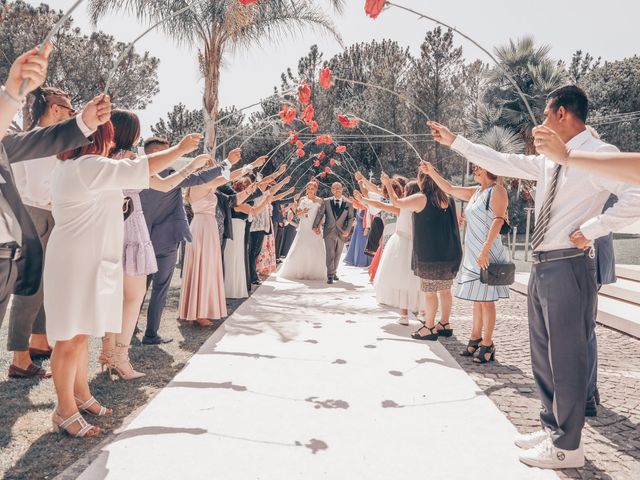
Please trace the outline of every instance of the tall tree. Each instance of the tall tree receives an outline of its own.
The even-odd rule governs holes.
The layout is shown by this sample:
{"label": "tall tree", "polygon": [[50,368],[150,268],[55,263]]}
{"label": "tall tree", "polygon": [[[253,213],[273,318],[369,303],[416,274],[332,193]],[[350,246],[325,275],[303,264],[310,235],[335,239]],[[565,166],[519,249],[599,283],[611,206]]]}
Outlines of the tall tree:
{"label": "tall tree", "polygon": [[[218,93],[220,78],[220,68],[226,55],[235,50],[248,48],[257,45],[266,40],[277,40],[304,26],[311,25],[340,38],[328,17],[314,4],[306,0],[276,0],[262,1],[249,5],[242,5],[239,0],[210,0],[197,3],[182,14],[162,24],[160,28],[169,36],[181,44],[197,47],[199,64],[204,80],[203,110],[206,129],[206,146],[209,151],[214,149],[216,141],[215,123],[219,107]],[[118,11],[134,12],[138,18],[157,22],[190,3],[184,0],[91,0],[89,6],[94,22],[107,13]],[[338,11],[343,6],[344,0],[329,0]]]}
{"label": "tall tree", "polygon": [[[46,84],[60,88],[68,92],[74,103],[79,104],[89,100],[104,88],[109,71],[126,46],[103,32],[95,32],[88,36],[84,35],[69,20],[52,40],[54,49],[50,57]],[[17,56],[41,42],[51,28],[61,17],[63,13],[43,4],[36,7],[21,1],[10,2],[6,0],[0,0],[0,78],[5,78],[11,65]],[[157,71],[159,60],[146,53],[139,54],[132,50],[116,73],[113,83],[113,100],[116,105],[132,109],[144,109],[158,91]]]}

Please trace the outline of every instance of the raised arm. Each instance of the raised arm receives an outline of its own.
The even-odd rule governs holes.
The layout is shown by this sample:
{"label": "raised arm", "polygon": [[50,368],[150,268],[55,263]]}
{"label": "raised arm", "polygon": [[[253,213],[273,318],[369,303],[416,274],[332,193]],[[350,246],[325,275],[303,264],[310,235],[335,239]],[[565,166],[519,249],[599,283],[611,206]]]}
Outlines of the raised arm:
{"label": "raised arm", "polygon": [[186,136],[180,141],[178,145],[162,151],[148,155],[149,171],[150,175],[154,175],[170,166],[173,162],[182,156],[192,152],[197,149],[199,144],[203,137],[200,133],[194,133]]}
{"label": "raised arm", "polygon": [[383,190],[372,182],[366,179],[366,177],[358,170],[355,174],[355,178],[357,182],[362,183],[368,191],[373,192],[379,195],[383,196]]}
{"label": "raised arm", "polygon": [[468,202],[477,190],[477,187],[458,187],[453,185],[438,173],[431,163],[425,161],[421,161],[420,170],[425,174],[430,176],[434,181],[447,195],[451,195],[463,201]]}
{"label": "raised arm", "polygon": [[596,175],[602,176],[612,180],[631,184],[640,185],[640,153],[598,152],[585,152],[568,149],[557,133],[547,127],[541,126],[533,130],[535,147],[537,151],[553,161],[566,166],[576,167]]}
{"label": "raised arm", "polygon": [[430,121],[426,123],[431,129],[434,140],[451,148],[472,162],[491,172],[495,175],[532,180],[537,180],[542,174],[544,167],[544,157],[532,155],[506,154],[498,152],[486,146],[473,143],[462,136],[453,134],[448,128],[436,122]]}
{"label": "raised arm", "polygon": [[381,175],[381,180],[384,185],[387,186],[387,191],[389,195],[389,198],[393,206],[402,209],[407,209],[413,212],[417,212],[421,211],[426,207],[427,201],[426,196],[421,193],[415,194],[401,199],[397,197],[396,193],[392,187],[391,180],[384,171]]}
{"label": "raised arm", "polygon": [[399,208],[392,205],[365,197],[358,191],[354,191],[354,198],[358,201],[368,206],[373,207],[398,216],[400,212]]}
{"label": "raised arm", "polygon": [[[166,177],[161,177],[158,175],[154,175],[150,177],[150,188],[157,191],[168,192],[178,187],[193,174],[198,170],[211,163],[212,160],[210,155],[204,154],[195,158],[187,165],[180,170]],[[212,179],[219,176],[219,174],[212,178]]]}
{"label": "raised arm", "polygon": [[294,187],[290,187],[289,189],[284,192],[281,193],[276,195],[273,195],[272,200],[272,202],[278,201],[284,198],[294,192]]}
{"label": "raised arm", "polygon": [[34,48],[19,56],[13,63],[11,67],[3,89],[0,93],[0,141],[4,136],[10,126],[16,113],[21,110],[23,98],[20,93],[21,85],[27,80],[27,92],[30,92],[43,84],[46,78],[48,63],[48,57],[52,49],[52,45],[48,43],[42,55],[39,54],[39,48]]}

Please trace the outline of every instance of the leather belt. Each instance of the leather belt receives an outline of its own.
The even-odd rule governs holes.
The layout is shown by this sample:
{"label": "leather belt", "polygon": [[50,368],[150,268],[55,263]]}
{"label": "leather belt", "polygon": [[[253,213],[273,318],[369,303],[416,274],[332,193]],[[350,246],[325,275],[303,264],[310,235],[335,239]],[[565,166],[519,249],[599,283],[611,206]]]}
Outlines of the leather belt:
{"label": "leather belt", "polygon": [[545,263],[562,260],[581,257],[588,255],[590,258],[594,258],[593,253],[593,248],[586,250],[582,250],[575,248],[556,250],[541,252],[533,252],[533,263],[536,264]]}
{"label": "leather belt", "polygon": [[21,255],[21,249],[19,245],[15,243],[10,243],[0,244],[0,259],[7,259],[15,261],[19,259]]}

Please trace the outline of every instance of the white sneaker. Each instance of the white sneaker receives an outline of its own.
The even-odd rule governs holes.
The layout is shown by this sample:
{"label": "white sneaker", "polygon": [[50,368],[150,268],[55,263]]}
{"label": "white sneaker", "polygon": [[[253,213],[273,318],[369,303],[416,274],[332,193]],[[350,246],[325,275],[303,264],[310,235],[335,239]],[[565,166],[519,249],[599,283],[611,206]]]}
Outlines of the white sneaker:
{"label": "white sneaker", "polygon": [[565,450],[554,446],[550,435],[541,443],[520,455],[519,459],[523,463],[530,466],[546,469],[555,469],[580,468],[584,466],[585,461],[582,442],[580,444],[579,448],[574,450]]}
{"label": "white sneaker", "polygon": [[521,434],[517,435],[514,442],[517,447],[524,449],[530,449],[538,445],[542,442],[549,437],[549,433],[545,430],[539,430],[534,432],[526,434]]}
{"label": "white sneaker", "polygon": [[404,326],[408,326],[409,325],[409,321],[408,316],[402,316],[398,319],[397,323]]}

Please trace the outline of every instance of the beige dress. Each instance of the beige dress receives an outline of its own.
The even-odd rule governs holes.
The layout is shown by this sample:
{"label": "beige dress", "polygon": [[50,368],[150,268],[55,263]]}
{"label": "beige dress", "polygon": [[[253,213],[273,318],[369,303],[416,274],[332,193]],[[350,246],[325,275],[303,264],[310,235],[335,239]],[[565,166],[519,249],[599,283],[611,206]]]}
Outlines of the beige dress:
{"label": "beige dress", "polygon": [[52,182],[53,214],[55,225],[49,241],[44,270],[44,305],[47,316],[47,333],[50,341],[68,340],[79,334],[101,337],[107,332],[120,332],[122,323],[123,283],[122,253],[124,224],[123,215],[123,189],[144,189],[149,187],[149,173],[147,157],[116,160],[94,155],[86,155],[75,160],[59,161],[53,173]]}

